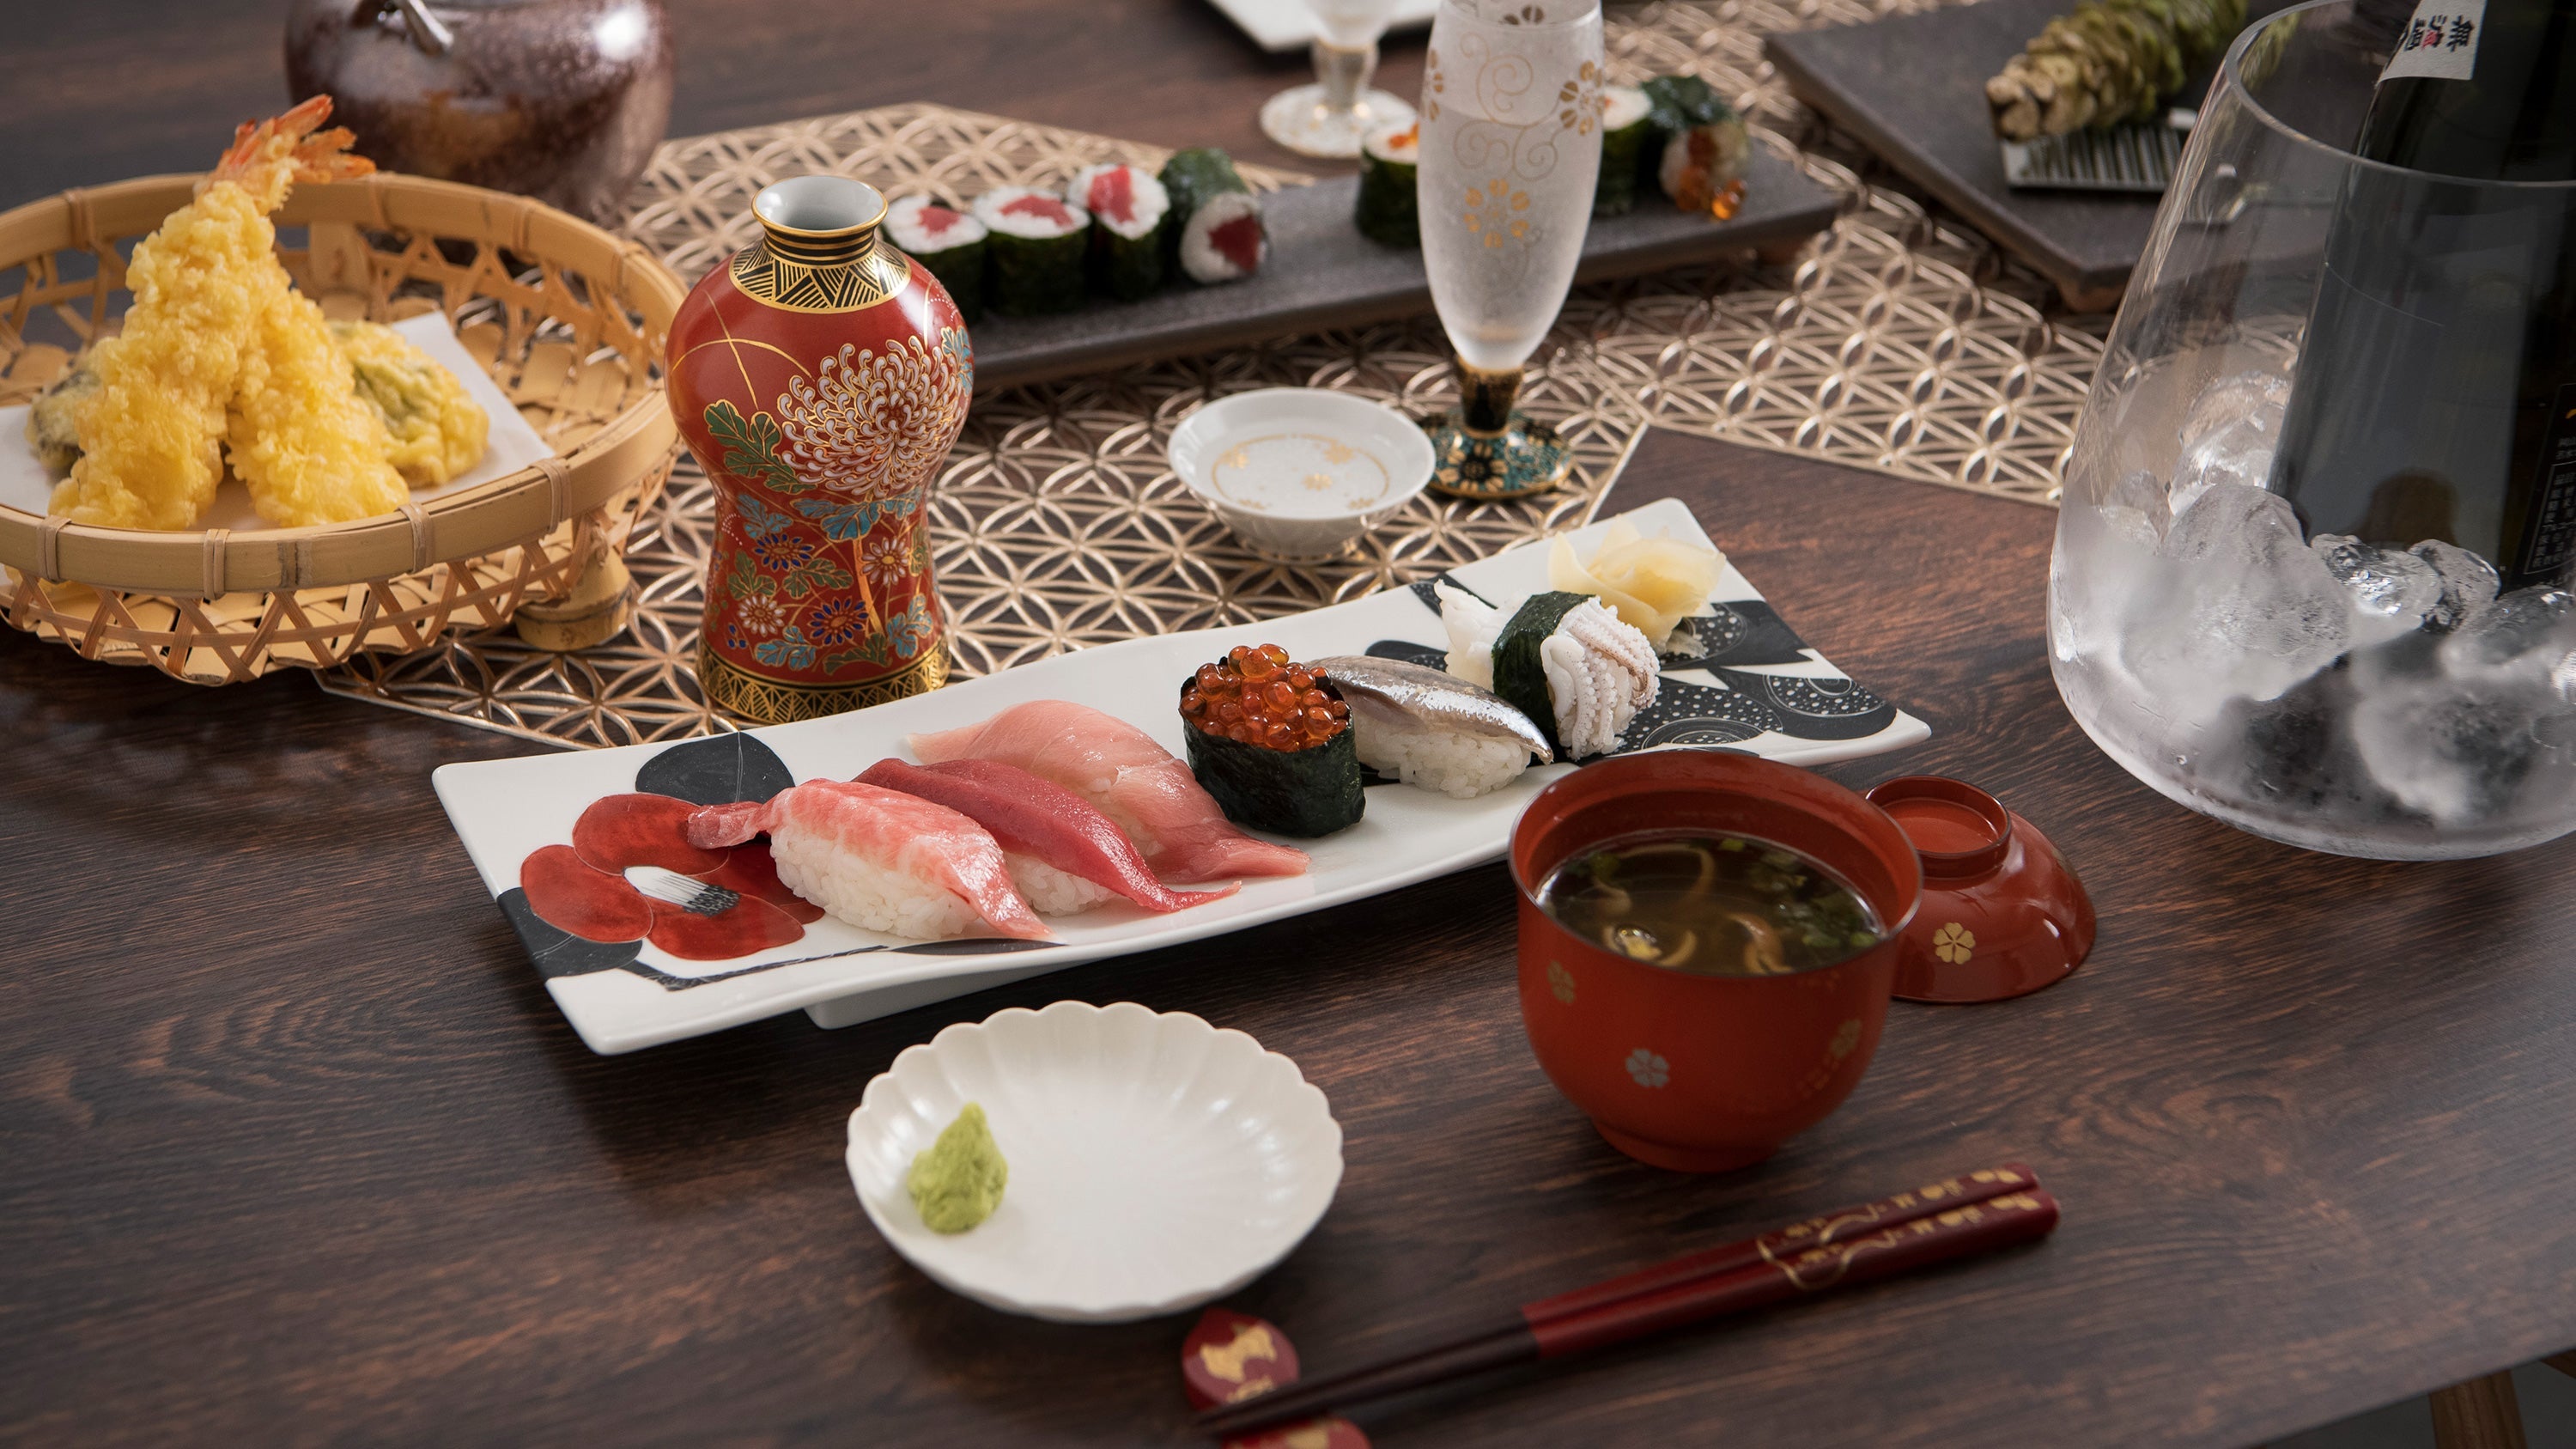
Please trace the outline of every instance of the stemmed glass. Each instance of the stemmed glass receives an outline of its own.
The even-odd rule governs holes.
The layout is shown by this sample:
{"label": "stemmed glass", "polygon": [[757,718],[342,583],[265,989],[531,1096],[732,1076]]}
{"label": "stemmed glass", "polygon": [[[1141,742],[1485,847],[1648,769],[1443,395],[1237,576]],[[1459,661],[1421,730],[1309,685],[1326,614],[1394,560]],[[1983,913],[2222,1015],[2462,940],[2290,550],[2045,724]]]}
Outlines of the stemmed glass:
{"label": "stemmed glass", "polygon": [[1571,454],[1552,429],[1514,409],[1525,362],[1546,334],[1566,297],[1590,218],[1601,156],[1603,21],[1599,0],[1443,0],[1434,22],[1422,95],[1417,185],[1423,250],[1435,306],[1455,351],[1462,405],[1428,427],[1439,456],[1431,487],[1454,496],[1484,499],[1521,496],[1554,487],[1570,470]]}
{"label": "stemmed glass", "polygon": [[1309,0],[1320,30],[1311,52],[1319,82],[1293,87],[1272,97],[1260,111],[1263,132],[1280,145],[1304,155],[1331,158],[1357,157],[1366,136],[1384,128],[1410,125],[1415,110],[1392,94],[1367,87],[1378,61],[1377,39],[1390,21],[1398,0]]}

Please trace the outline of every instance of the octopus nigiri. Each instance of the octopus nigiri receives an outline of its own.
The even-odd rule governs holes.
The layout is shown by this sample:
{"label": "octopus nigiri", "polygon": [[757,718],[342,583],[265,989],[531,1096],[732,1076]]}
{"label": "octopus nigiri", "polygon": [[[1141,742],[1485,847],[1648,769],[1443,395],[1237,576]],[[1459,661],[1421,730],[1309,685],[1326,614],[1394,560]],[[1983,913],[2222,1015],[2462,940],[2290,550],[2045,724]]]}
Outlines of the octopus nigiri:
{"label": "octopus nigiri", "polygon": [[980,723],[946,731],[908,736],[907,744],[928,765],[966,758],[993,760],[1016,767],[1062,787],[1090,802],[1119,827],[1162,880],[1184,884],[1236,877],[1303,875],[1309,864],[1304,852],[1258,840],[1236,828],[1187,766],[1136,727],[1100,711],[1066,701],[1044,700],[1016,705]]}
{"label": "octopus nigiri", "polygon": [[766,801],[706,806],[688,818],[687,839],[700,850],[738,844],[766,832],[779,879],[800,897],[856,927],[916,939],[942,939],[973,934],[1044,940],[1051,934],[1011,883],[1000,845],[971,818],[910,794],[861,783],[818,780],[792,786]]}

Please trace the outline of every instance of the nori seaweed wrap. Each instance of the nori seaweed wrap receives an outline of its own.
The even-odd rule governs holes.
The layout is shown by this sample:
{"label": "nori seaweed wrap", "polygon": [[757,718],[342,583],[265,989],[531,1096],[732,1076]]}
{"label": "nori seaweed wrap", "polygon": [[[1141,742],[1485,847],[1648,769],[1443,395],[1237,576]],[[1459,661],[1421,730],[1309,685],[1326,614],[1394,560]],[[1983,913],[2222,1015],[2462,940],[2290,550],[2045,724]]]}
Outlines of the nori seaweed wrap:
{"label": "nori seaweed wrap", "polygon": [[1167,274],[1167,230],[1170,224],[1168,192],[1152,174],[1130,164],[1103,164],[1077,172],[1066,186],[1066,200],[1091,214],[1087,272],[1095,291],[1122,301],[1139,301],[1160,288]]}
{"label": "nori seaweed wrap", "polygon": [[1503,626],[1492,647],[1494,692],[1537,724],[1560,759],[1568,757],[1556,721],[1556,712],[1540,656],[1540,645],[1557,629],[1564,615],[1593,596],[1563,591],[1533,593]]}
{"label": "nori seaweed wrap", "polygon": [[1733,116],[1733,111],[1704,79],[1687,74],[1662,76],[1645,81],[1640,88],[1649,103],[1648,121],[1652,129],[1645,137],[1637,158],[1637,194],[1650,196],[1659,190],[1663,157],[1671,139],[1694,126],[1711,124]]}
{"label": "nori seaweed wrap", "polygon": [[1366,237],[1386,245],[1411,249],[1420,246],[1417,181],[1419,124],[1414,122],[1400,129],[1386,128],[1369,136],[1363,144],[1355,216],[1356,226]]}
{"label": "nori seaweed wrap", "polygon": [[1633,209],[1644,167],[1639,164],[1650,140],[1657,134],[1650,118],[1650,102],[1640,88],[1614,85],[1603,88],[1602,151],[1592,215],[1596,217],[1622,216]]}
{"label": "nori seaweed wrap", "polygon": [[1189,764],[1198,781],[1237,825],[1306,839],[1332,833],[1358,822],[1366,806],[1348,705],[1331,679],[1290,661],[1283,647],[1238,645],[1223,659],[1204,665],[1182,684],[1179,702]]}
{"label": "nori seaweed wrap", "polygon": [[1051,193],[1019,187],[1004,187],[986,193],[975,201],[974,217],[988,228],[988,301],[995,310],[1012,316],[1074,310],[1085,300],[1085,265],[1090,217]]}
{"label": "nori seaweed wrap", "polygon": [[898,198],[889,204],[887,228],[892,243],[937,277],[967,322],[975,321],[983,314],[988,228],[971,215],[945,207],[926,195],[915,194]]}
{"label": "nori seaweed wrap", "polygon": [[1259,202],[1223,150],[1196,147],[1173,155],[1158,176],[1171,201],[1170,243],[1174,265],[1196,283],[1209,284],[1239,279],[1257,271],[1268,254],[1269,242]]}

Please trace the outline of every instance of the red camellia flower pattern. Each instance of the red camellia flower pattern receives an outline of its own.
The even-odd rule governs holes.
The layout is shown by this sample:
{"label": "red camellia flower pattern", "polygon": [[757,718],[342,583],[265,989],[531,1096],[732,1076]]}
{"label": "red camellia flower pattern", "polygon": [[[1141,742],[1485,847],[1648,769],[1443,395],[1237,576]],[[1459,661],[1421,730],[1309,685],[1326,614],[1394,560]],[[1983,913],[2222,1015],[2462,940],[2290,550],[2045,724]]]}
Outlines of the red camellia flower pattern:
{"label": "red camellia flower pattern", "polygon": [[605,943],[645,940],[673,957],[703,961],[727,960],[800,940],[803,926],[825,914],[780,883],[766,844],[757,842],[714,851],[692,847],[686,840],[686,820],[701,807],[666,795],[629,793],[603,797],[586,809],[574,826],[572,844],[543,846],[522,861],[520,884],[531,910],[550,925],[586,940]]}

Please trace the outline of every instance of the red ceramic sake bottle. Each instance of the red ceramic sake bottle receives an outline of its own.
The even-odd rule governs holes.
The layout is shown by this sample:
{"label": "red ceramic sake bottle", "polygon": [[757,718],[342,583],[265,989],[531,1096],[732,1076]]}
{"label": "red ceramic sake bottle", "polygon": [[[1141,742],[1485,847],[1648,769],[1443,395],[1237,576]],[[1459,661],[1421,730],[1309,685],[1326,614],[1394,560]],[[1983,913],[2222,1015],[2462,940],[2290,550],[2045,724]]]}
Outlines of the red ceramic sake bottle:
{"label": "red ceramic sake bottle", "polygon": [[944,624],[933,587],[926,515],[928,489],[963,424],[972,390],[972,347],[961,315],[938,280],[879,236],[886,204],[875,188],[840,177],[803,176],[767,188],[753,205],[763,236],[703,277],[681,307],[668,334],[668,392],[682,435],[717,489],[717,525],[707,566],[698,676],[711,702],[762,723],[814,718],[933,689],[947,678]]}

